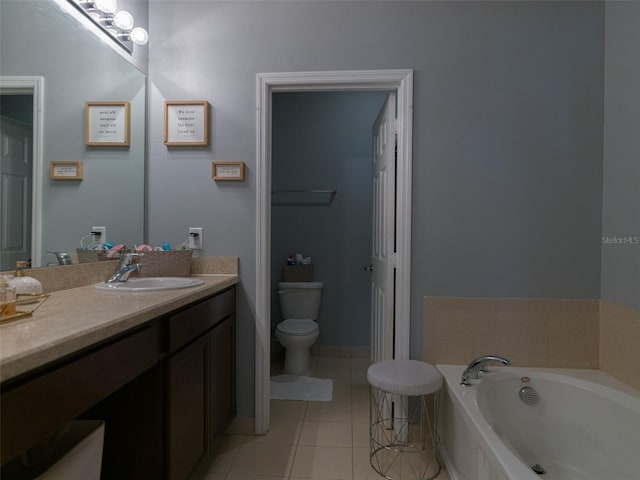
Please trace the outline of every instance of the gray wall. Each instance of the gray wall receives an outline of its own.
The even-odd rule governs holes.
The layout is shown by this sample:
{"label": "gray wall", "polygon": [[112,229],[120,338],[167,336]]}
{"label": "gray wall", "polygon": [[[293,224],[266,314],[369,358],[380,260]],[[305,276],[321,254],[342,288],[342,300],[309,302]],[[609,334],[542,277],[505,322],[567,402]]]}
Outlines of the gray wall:
{"label": "gray wall", "polygon": [[[253,414],[255,259],[255,202],[256,72],[286,71],[414,68],[413,249],[411,307],[411,356],[421,358],[423,295],[599,298],[602,191],[604,5],[598,2],[404,2],[399,1],[313,2],[200,2],[177,0],[150,3],[150,31],[154,38],[149,50],[150,87],[148,201],[147,217],[149,238],[154,243],[170,238],[184,238],[189,226],[204,226],[204,255],[239,255],[241,283],[238,319],[239,414]],[[212,140],[209,148],[166,149],[162,142],[163,121],[162,100],[205,99],[212,103]],[[210,177],[211,159],[245,161],[249,172],[244,183],[215,184]]]}
{"label": "gray wall", "polygon": [[[82,236],[90,232],[91,226],[106,225],[108,239],[120,243],[132,244],[144,240],[144,183],[146,80],[144,74],[79,24],[50,0],[2,0],[0,14],[0,74],[5,75],[35,75],[44,77],[43,211],[43,262],[55,260],[46,251],[71,250],[77,247]],[[131,103],[131,147],[87,147],[84,143],[84,117],[85,101],[125,100]],[[49,180],[49,162],[56,160],[83,160],[84,176],[82,182]]]}
{"label": "gray wall", "polygon": [[637,89],[640,84],[640,2],[608,2],[606,6],[606,25],[604,150],[602,252],[602,300],[640,308],[640,137],[638,128],[640,124],[640,96]]}
{"label": "gray wall", "polygon": [[319,320],[321,333],[316,344],[334,346],[368,346],[370,335],[370,275],[361,268],[371,261],[372,201],[372,126],[387,96],[386,92],[325,92],[321,93],[278,93],[273,96],[272,139],[272,184],[274,189],[334,189],[338,192],[330,206],[326,194],[274,194],[272,213],[272,323],[273,328],[282,319],[276,293],[276,283],[282,280],[282,268],[288,255],[300,252],[312,258],[314,265],[314,280],[325,283]]}

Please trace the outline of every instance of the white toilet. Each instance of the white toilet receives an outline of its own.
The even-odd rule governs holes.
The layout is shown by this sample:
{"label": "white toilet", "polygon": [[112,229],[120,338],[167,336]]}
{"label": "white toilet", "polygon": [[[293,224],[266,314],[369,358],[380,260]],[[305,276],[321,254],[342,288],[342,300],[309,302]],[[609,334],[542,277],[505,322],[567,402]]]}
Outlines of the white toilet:
{"label": "white toilet", "polygon": [[310,348],[315,342],[319,335],[319,326],[315,321],[318,317],[322,294],[323,282],[278,282],[278,291],[280,304],[284,320],[276,326],[276,337],[285,348],[285,360],[284,371],[289,374],[296,375],[308,375],[311,369],[310,362]]}

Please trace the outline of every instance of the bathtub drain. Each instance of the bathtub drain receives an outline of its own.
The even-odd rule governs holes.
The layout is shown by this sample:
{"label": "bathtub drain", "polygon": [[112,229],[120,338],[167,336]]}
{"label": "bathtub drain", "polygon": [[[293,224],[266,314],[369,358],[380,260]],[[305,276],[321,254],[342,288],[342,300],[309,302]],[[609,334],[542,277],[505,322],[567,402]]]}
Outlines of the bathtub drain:
{"label": "bathtub drain", "polygon": [[534,472],[535,473],[539,475],[543,475],[547,472],[546,471],[542,466],[538,464],[535,464],[531,467]]}
{"label": "bathtub drain", "polygon": [[537,404],[539,399],[539,396],[536,390],[528,386],[524,386],[519,391],[519,396],[522,401],[529,406],[533,406]]}

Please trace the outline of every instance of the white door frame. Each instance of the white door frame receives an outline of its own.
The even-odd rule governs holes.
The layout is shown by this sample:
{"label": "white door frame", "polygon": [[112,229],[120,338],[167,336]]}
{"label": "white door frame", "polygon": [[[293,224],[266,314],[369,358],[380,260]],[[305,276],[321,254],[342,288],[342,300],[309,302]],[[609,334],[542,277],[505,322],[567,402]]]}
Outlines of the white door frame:
{"label": "white door frame", "polygon": [[395,90],[397,94],[398,142],[397,184],[396,251],[395,358],[409,359],[411,231],[412,143],[413,84],[413,71],[409,69],[392,70],[262,73],[257,75],[256,107],[257,111],[256,214],[256,295],[255,372],[255,416],[254,433],[263,434],[269,430],[270,400],[270,316],[271,184],[271,171],[272,93],[277,92],[360,91],[384,91]]}
{"label": "white door frame", "polygon": [[42,253],[42,212],[43,168],[43,127],[44,121],[43,117],[44,99],[44,76],[0,76],[0,94],[21,94],[33,96],[33,139],[32,206],[32,228],[31,257],[32,265],[41,267]]}

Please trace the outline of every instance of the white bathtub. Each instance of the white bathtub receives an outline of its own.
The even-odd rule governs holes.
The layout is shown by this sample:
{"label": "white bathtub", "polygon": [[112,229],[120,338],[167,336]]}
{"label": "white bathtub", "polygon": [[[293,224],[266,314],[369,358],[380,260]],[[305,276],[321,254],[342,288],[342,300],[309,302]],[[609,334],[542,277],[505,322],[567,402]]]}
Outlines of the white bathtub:
{"label": "white bathtub", "polygon": [[[508,367],[493,369],[469,387],[459,385],[464,366],[438,365],[445,378],[440,420],[441,450],[452,480],[640,480],[640,393],[600,371],[594,370],[540,369]],[[522,387],[532,387],[537,394],[538,400],[532,405],[526,403],[518,396]],[[533,466],[544,468],[545,473],[540,475],[533,472]],[[536,396],[529,391],[528,400]]]}

